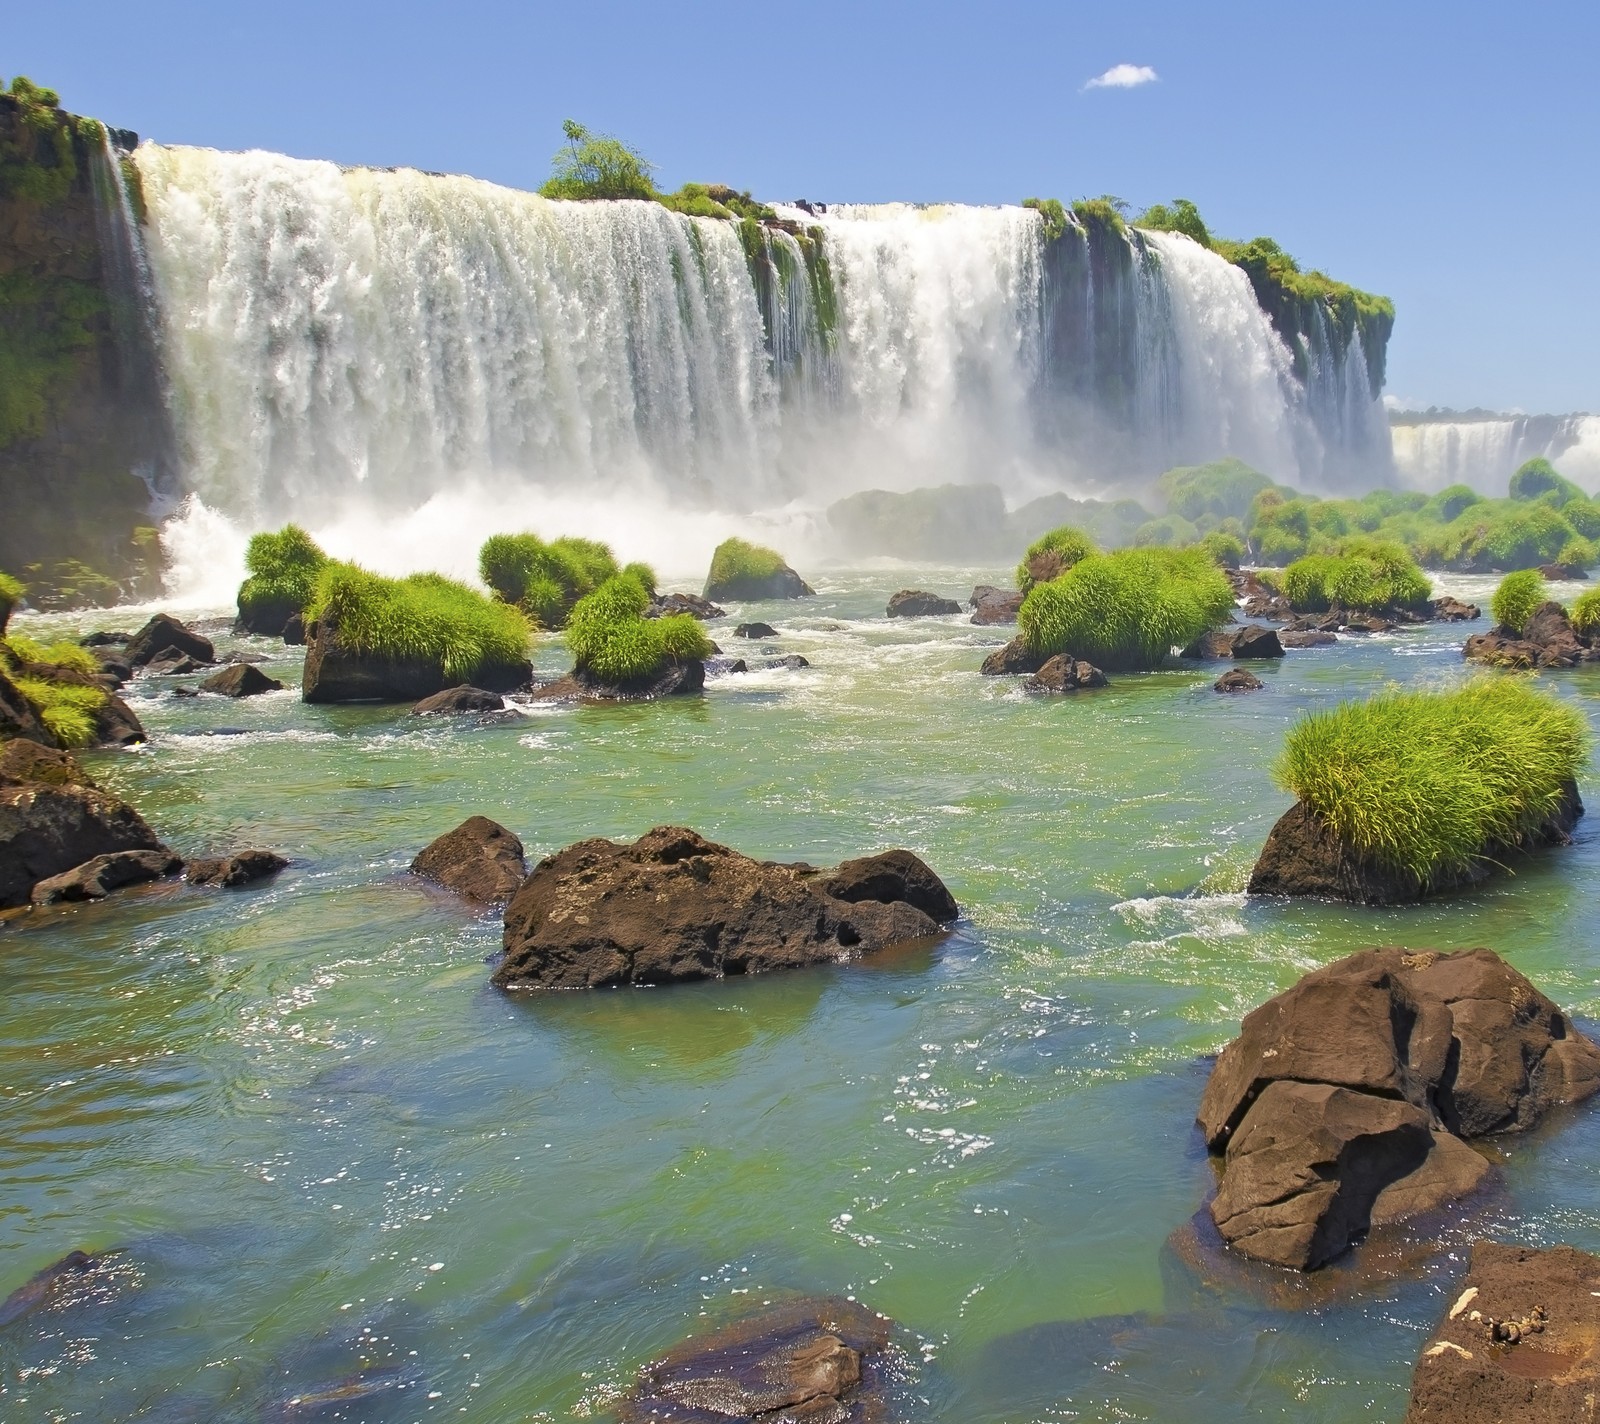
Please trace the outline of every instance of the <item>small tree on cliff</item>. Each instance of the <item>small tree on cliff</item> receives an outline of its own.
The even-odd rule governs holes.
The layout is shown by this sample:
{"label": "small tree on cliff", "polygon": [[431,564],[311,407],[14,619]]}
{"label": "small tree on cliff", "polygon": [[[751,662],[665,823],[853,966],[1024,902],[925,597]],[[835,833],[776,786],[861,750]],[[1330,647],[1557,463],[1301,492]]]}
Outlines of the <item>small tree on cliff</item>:
{"label": "small tree on cliff", "polygon": [[615,137],[593,133],[573,119],[567,119],[562,126],[569,143],[552,157],[552,176],[538,191],[547,198],[576,200],[632,198],[650,200],[657,196],[653,178],[653,165],[639,152]]}

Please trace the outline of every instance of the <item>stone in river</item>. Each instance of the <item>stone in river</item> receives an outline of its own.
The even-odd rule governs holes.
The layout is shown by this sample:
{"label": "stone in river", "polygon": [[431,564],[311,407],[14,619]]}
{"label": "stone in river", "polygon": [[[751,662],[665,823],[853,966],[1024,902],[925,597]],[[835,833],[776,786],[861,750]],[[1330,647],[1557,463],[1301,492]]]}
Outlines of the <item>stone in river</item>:
{"label": "stone in river", "polygon": [[245,663],[234,663],[203,681],[199,687],[200,691],[238,698],[245,698],[283,689],[283,683],[266,675],[253,665]]}
{"label": "stone in river", "polygon": [[886,617],[906,617],[941,616],[959,613],[961,609],[959,602],[935,594],[919,590],[900,590],[891,597],[887,606]]}
{"label": "stone in river", "polygon": [[412,872],[442,885],[468,899],[487,904],[503,903],[511,898],[526,877],[525,853],[521,840],[502,825],[477,814],[427,845],[411,863]]}

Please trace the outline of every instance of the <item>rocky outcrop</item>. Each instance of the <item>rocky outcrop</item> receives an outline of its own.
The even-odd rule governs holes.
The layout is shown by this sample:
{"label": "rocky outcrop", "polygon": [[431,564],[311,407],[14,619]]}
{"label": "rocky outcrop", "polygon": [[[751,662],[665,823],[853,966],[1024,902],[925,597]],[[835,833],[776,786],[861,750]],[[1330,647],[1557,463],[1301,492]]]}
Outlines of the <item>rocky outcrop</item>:
{"label": "rocky outcrop", "polygon": [[527,876],[524,847],[520,839],[502,825],[477,814],[427,845],[410,864],[412,872],[446,887],[465,898],[485,904],[505,903],[513,896]]}
{"label": "rocky outcrop", "polygon": [[0,666],[0,740],[22,739],[48,746],[55,745],[56,738],[43,724],[32,706],[8,676],[3,666]]}
{"label": "rocky outcrop", "polygon": [[885,615],[890,618],[907,617],[945,616],[961,612],[961,605],[956,601],[923,590],[899,590],[890,598]]}
{"label": "rocky outcrop", "polygon": [[82,865],[96,857],[122,851],[165,851],[165,847],[133,808],[112,795],[80,785],[29,782],[0,788],[0,908],[28,904],[37,883]]}
{"label": "rocky outcrop", "polygon": [[890,1338],[891,1322],[852,1301],[832,1299],[789,1303],[680,1346],[643,1371],[636,1386],[617,1406],[623,1424],[709,1424],[713,1421],[765,1421],[770,1424],[864,1424],[886,1418],[887,1399],[880,1366]]}
{"label": "rocky outcrop", "polygon": [[1204,660],[1230,658],[1237,659],[1265,659],[1285,656],[1277,631],[1263,626],[1251,624],[1240,627],[1227,627],[1206,632],[1181,653],[1183,657]]}
{"label": "rocky outcrop", "polygon": [[1410,871],[1389,866],[1344,844],[1315,810],[1298,802],[1275,824],[1251,873],[1248,893],[1328,898],[1370,905],[1390,905],[1416,902],[1427,895],[1488,879],[1505,861],[1544,847],[1570,844],[1572,830],[1585,811],[1575,783],[1567,782],[1561,806],[1528,842],[1519,846],[1489,845],[1469,868],[1423,881]]}
{"label": "rocky outcrop", "polygon": [[284,689],[283,683],[266,675],[252,664],[234,663],[203,681],[199,686],[199,691],[237,698],[244,698]]}
{"label": "rocky outcrop", "polygon": [[642,681],[625,684],[608,684],[586,669],[576,669],[559,679],[534,687],[528,695],[533,701],[574,701],[590,703],[649,701],[671,696],[694,695],[703,691],[707,667],[702,660],[692,659],[681,662],[669,660],[655,675]]}
{"label": "rocky outcrop", "polygon": [[183,866],[182,859],[166,849],[154,850],[126,850],[98,856],[68,871],[36,882],[31,893],[31,903],[36,907],[64,903],[98,900],[119,889],[176,874]]}
{"label": "rocky outcrop", "polygon": [[239,888],[276,875],[288,867],[290,861],[275,852],[262,849],[247,849],[226,857],[190,860],[185,867],[185,877],[191,885],[225,888]]}
{"label": "rocky outcrop", "polygon": [[281,636],[284,643],[290,646],[303,646],[306,642],[306,627],[303,615],[297,613],[288,620],[284,626]]}
{"label": "rocky outcrop", "polygon": [[779,636],[778,631],[767,623],[757,621],[739,624],[735,627],[733,636],[748,639],[759,639],[774,638]]}
{"label": "rocky outcrop", "polygon": [[1600,1089],[1600,1051],[1518,972],[1487,948],[1445,953],[1387,948],[1364,951],[1315,972],[1244,1018],[1240,1036],[1222,1050],[1207,1084],[1197,1118],[1210,1151],[1224,1154],[1223,1178],[1210,1212],[1220,1232],[1235,1249],[1260,1261],[1312,1270],[1342,1255],[1369,1227],[1438,1208],[1479,1186],[1490,1166],[1462,1140],[1532,1127],[1556,1107],[1582,1101]]}
{"label": "rocky outcrop", "polygon": [[814,590],[791,568],[786,565],[766,576],[741,575],[714,585],[708,582],[703,597],[710,602],[735,601],[787,600],[814,595]]}
{"label": "rocky outcrop", "polygon": [[1232,668],[1223,674],[1213,685],[1213,690],[1219,693],[1234,694],[1264,689],[1265,684],[1253,674],[1242,668]]}
{"label": "rocky outcrop", "polygon": [[1481,616],[1481,611],[1477,605],[1459,600],[1449,595],[1431,601],[1431,614],[1434,621],[1451,622],[1474,620]]}
{"label": "rocky outcrop", "polygon": [[1017,590],[1004,589],[986,585],[974,587],[969,601],[972,608],[971,624],[982,626],[993,626],[1016,623],[1025,594]]}
{"label": "rocky outcrop", "polygon": [[644,617],[659,617],[682,613],[686,613],[703,622],[726,617],[726,611],[709,600],[689,593],[670,593],[656,596],[644,612]]}
{"label": "rocky outcrop", "polygon": [[1547,668],[1567,668],[1600,659],[1600,648],[1574,629],[1566,609],[1556,601],[1546,601],[1537,608],[1520,634],[1503,626],[1468,638],[1463,651],[1465,659],[1506,667],[1524,669]]}
{"label": "rocky outcrop", "polygon": [[1284,630],[1279,633],[1280,645],[1285,649],[1299,649],[1332,645],[1338,641],[1337,634],[1328,631],[1296,630]]}
{"label": "rocky outcrop", "polygon": [[763,659],[756,665],[763,670],[772,670],[776,669],[791,670],[798,670],[806,668],[811,665],[808,659],[799,654],[789,654]]}
{"label": "rocky outcrop", "polygon": [[1030,648],[1022,637],[1018,636],[1001,648],[988,655],[979,669],[983,675],[992,676],[1033,674],[1039,672],[1049,659],[1049,655],[1041,654]]}
{"label": "rocky outcrop", "polygon": [[1405,1424],[1585,1424],[1596,1417],[1595,1400],[1600,1394],[1600,1258],[1565,1245],[1544,1249],[1479,1241],[1472,1245],[1467,1277],[1417,1362]]}
{"label": "rocky outcrop", "polygon": [[168,614],[158,612],[128,642],[124,651],[128,664],[137,668],[163,661],[177,661],[165,656],[170,653],[191,659],[195,665],[210,665],[216,662],[214,646],[210,640]]}
{"label": "rocky outcrop", "polygon": [[290,620],[303,616],[300,601],[292,597],[256,598],[247,605],[241,598],[238,604],[238,614],[234,626],[235,633],[271,637],[281,637]]}
{"label": "rocky outcrop", "polygon": [[504,698],[499,693],[463,684],[418,701],[411,710],[413,715],[446,715],[489,712],[503,710],[506,704]]}
{"label": "rocky outcrop", "polygon": [[95,784],[77,761],[68,752],[48,747],[30,740],[18,739],[0,743],[0,788],[36,784],[95,789]]}
{"label": "rocky outcrop", "polygon": [[1555,563],[1547,563],[1538,567],[1539,574],[1548,581],[1584,581],[1588,576],[1588,570],[1580,566]]}
{"label": "rocky outcrop", "polygon": [[1086,661],[1062,654],[1054,656],[1045,662],[1038,672],[1023,682],[1026,691],[1039,693],[1065,693],[1106,687],[1108,683],[1105,673]]}
{"label": "rocky outcrop", "polygon": [[[349,647],[340,640],[336,624],[324,617],[310,627],[302,684],[302,698],[309,703],[378,702],[382,703],[417,702],[457,684],[446,677],[439,659],[430,657],[400,658]],[[510,663],[488,663],[473,671],[472,684],[491,691],[508,692],[528,685],[532,675],[531,664],[523,659]]]}
{"label": "rocky outcrop", "polygon": [[598,839],[578,843],[538,863],[505,912],[504,957],[492,979],[501,988],[575,988],[627,983],[665,983],[841,961],[935,934],[959,912],[943,883],[919,858],[906,851],[893,851],[844,863],[830,874],[809,866],[757,861],[681,827],[661,826],[629,845]]}

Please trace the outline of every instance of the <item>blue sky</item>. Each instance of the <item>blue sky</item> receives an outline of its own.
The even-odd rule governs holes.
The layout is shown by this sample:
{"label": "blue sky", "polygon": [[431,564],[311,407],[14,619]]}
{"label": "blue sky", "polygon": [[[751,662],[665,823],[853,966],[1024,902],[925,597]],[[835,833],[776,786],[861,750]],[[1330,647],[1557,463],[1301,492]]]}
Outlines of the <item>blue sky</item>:
{"label": "blue sky", "polygon": [[[469,173],[520,187],[543,180],[565,116],[629,139],[657,163],[664,186],[692,179],[728,182],[771,199],[996,201],[1116,193],[1137,206],[1179,195],[1194,198],[1214,230],[1233,236],[1272,235],[1305,264],[1393,297],[1399,309],[1388,391],[1422,404],[1600,412],[1600,291],[1581,264],[1600,227],[1600,92],[1592,73],[1600,42],[1600,4],[1207,4],[843,4],[514,4],[496,0],[251,5],[74,0],[72,6],[11,5],[0,40],[0,69],[58,87],[67,106],[161,140]],[[1153,68],[1155,82],[1084,90],[1085,82],[1119,64]]]}

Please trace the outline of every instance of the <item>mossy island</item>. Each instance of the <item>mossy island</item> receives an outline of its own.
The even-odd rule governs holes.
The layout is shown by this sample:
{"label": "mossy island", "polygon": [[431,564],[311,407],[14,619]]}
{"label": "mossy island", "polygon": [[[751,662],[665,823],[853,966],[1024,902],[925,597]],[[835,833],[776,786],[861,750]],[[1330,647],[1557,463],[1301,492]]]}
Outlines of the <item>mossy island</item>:
{"label": "mossy island", "polygon": [[[482,546],[479,557],[479,575],[499,599],[520,609],[537,628],[555,631],[564,627],[576,603],[620,572],[617,561],[608,544],[569,535],[546,542],[533,533],[492,535]],[[647,581],[653,588],[653,577],[646,569]]]}
{"label": "mossy island", "polygon": [[248,575],[237,592],[237,627],[240,631],[272,637],[282,636],[291,619],[301,619],[313,598],[320,573],[329,561],[327,556],[306,531],[291,523],[275,533],[259,532],[249,540],[245,561]]}
{"label": "mossy island", "polygon": [[775,550],[754,544],[736,536],[719,543],[714,553],[702,596],[714,602],[789,599],[813,595],[814,591]]}

